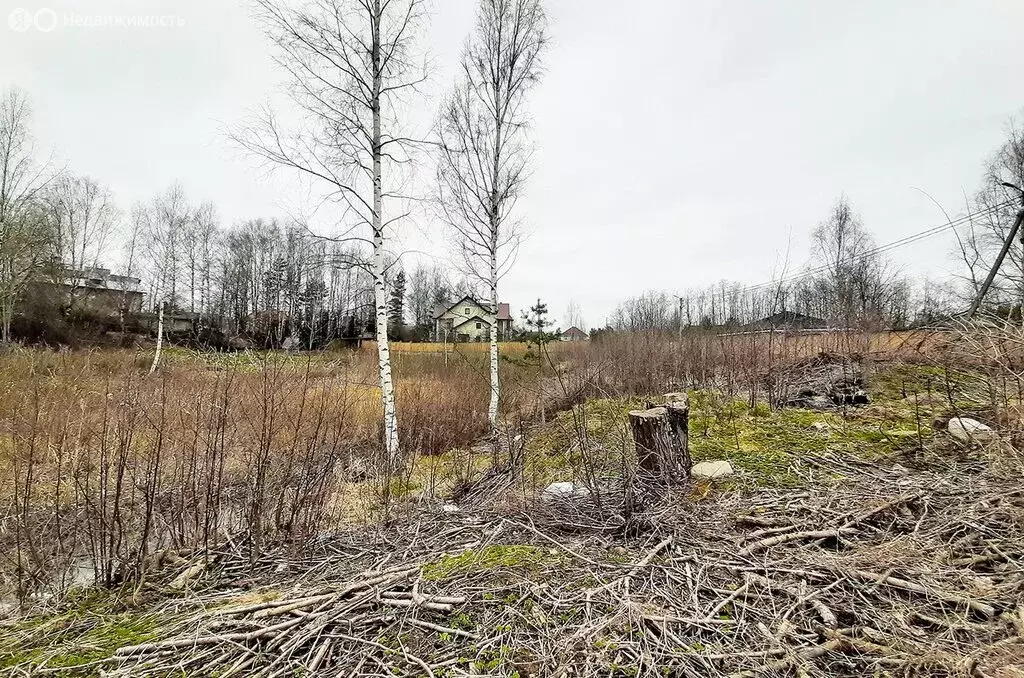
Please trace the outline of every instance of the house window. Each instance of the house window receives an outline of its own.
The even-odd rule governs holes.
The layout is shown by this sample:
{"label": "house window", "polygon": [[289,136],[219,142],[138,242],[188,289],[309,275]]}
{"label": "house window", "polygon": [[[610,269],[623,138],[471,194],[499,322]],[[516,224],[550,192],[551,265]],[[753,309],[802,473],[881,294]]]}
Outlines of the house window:
{"label": "house window", "polygon": [[468,307],[467,306],[464,310],[464,314],[468,317],[471,313],[471,309]]}
{"label": "house window", "polygon": [[477,322],[476,324],[476,328],[479,329],[483,328],[482,327],[482,323],[481,322]]}

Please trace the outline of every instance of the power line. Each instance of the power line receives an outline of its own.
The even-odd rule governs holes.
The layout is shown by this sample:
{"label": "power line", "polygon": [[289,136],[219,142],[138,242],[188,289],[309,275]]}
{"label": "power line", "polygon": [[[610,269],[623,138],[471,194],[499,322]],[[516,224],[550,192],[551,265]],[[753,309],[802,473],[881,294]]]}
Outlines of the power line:
{"label": "power line", "polygon": [[[1016,200],[1009,200],[978,212],[963,216],[938,226],[932,227],[871,249],[838,262],[839,265],[851,263],[902,247],[935,236],[969,222],[973,219],[986,216],[1008,205],[1016,204]],[[789,283],[830,271],[831,265],[825,265],[775,280],[770,280],[740,289],[738,294],[744,294],[765,288]]]}

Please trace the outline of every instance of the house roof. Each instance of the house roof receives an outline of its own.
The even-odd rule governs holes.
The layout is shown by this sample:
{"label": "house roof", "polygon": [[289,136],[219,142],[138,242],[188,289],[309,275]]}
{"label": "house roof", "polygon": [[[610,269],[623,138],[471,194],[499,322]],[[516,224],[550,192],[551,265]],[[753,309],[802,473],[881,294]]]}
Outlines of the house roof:
{"label": "house roof", "polygon": [[[487,306],[471,296],[467,295],[460,298],[453,303],[444,304],[444,303],[435,304],[432,316],[434,319],[438,319],[453,308],[465,301],[471,302],[481,310],[486,312]],[[511,320],[509,303],[499,303],[496,318],[498,320]]]}
{"label": "house roof", "polygon": [[456,301],[451,303],[435,303],[433,317],[437,319],[456,306],[466,300],[469,300],[478,305],[475,299],[467,295],[460,298]]}
{"label": "house roof", "polygon": [[810,329],[819,329],[826,328],[830,325],[826,320],[792,311],[782,311],[762,319],[753,324],[758,327],[781,328]]}
{"label": "house roof", "polygon": [[448,309],[446,305],[442,303],[434,303],[432,310],[431,317],[436,320],[442,317]]}
{"label": "house roof", "polygon": [[482,322],[490,326],[490,321],[478,315],[474,315],[469,317],[465,320],[457,324],[453,324],[453,329],[456,329],[472,322]]}
{"label": "house roof", "polygon": [[586,338],[590,335],[578,328],[573,326],[563,332],[561,336],[574,339],[581,339]]}
{"label": "house roof", "polygon": [[100,289],[110,289],[123,292],[131,290],[119,289],[111,285],[119,285],[123,287],[139,285],[143,281],[139,278],[111,273],[110,269],[99,267],[88,267],[80,269],[73,269],[68,267],[60,266],[59,275],[64,284],[75,287],[86,287]]}

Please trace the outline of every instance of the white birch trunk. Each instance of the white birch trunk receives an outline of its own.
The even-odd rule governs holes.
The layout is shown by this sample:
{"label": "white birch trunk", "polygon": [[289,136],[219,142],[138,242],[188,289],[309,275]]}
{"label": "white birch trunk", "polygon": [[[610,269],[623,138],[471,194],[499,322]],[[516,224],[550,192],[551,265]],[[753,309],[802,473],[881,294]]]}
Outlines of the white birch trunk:
{"label": "white birch trunk", "polygon": [[157,369],[162,350],[164,319],[164,312],[165,302],[161,302],[158,312],[158,328],[157,341],[154,359],[148,375],[152,375]]}
{"label": "white birch trunk", "polygon": [[0,342],[5,344],[11,341],[10,330],[13,314],[13,301],[9,300],[6,296],[0,305],[2,309],[2,323],[0,327]]}
{"label": "white birch trunk", "polygon": [[495,117],[494,155],[492,168],[489,219],[489,272],[492,309],[495,317],[490,349],[491,395],[489,407],[489,417],[491,434],[493,438],[493,457],[496,465],[499,461],[498,412],[500,393],[497,334],[499,304],[498,295],[498,244],[500,223],[499,180],[502,156],[503,132],[503,120],[501,114],[501,96],[499,84],[495,79],[494,85]]}
{"label": "white birch trunk", "polygon": [[380,25],[380,0],[374,0],[374,16],[378,19],[373,24],[372,64],[373,72],[372,112],[373,122],[372,136],[373,152],[372,178],[373,182],[373,212],[372,219],[373,241],[373,263],[372,272],[375,294],[376,328],[379,371],[383,410],[384,443],[390,471],[399,467],[400,454],[394,383],[393,383],[387,330],[388,324],[382,207],[382,157],[381,106],[380,101],[382,84],[381,76]]}
{"label": "white birch trunk", "polygon": [[498,331],[499,324],[498,317],[499,308],[498,293],[498,276],[496,252],[496,248],[492,248],[490,259],[490,286],[492,311],[494,315],[494,324],[492,328],[490,339],[490,373],[491,393],[488,413],[489,417],[491,435],[494,437],[495,455],[497,457],[498,443],[498,423],[500,388],[499,376]]}
{"label": "white birch trunk", "polygon": [[387,334],[387,295],[385,275],[385,265],[383,247],[383,237],[377,232],[374,237],[373,273],[375,294],[376,330],[379,369],[384,421],[384,445],[392,468],[396,468],[399,460],[399,444],[395,396],[395,392],[390,361],[389,342]]}

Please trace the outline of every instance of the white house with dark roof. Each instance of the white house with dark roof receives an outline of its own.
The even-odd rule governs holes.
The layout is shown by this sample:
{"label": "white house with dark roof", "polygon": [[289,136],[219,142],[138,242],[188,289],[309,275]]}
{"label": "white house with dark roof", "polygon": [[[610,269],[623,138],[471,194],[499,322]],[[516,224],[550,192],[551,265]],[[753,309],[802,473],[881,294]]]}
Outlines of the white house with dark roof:
{"label": "white house with dark roof", "polygon": [[440,341],[490,341],[492,328],[496,328],[498,341],[505,341],[510,338],[513,330],[509,306],[507,303],[499,303],[497,314],[491,312],[489,305],[484,304],[469,296],[466,296],[451,304],[440,304],[435,307],[433,315],[435,323],[435,340]]}
{"label": "white house with dark roof", "polygon": [[560,338],[561,341],[584,341],[589,340],[589,335],[574,325],[567,330],[561,333]]}

